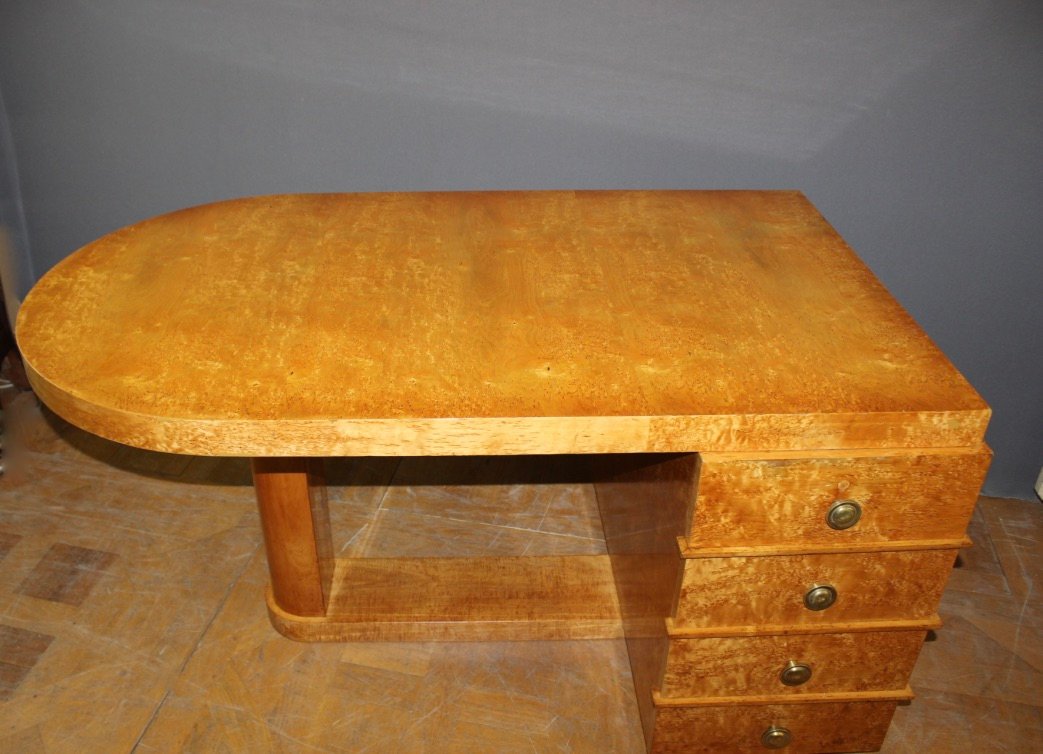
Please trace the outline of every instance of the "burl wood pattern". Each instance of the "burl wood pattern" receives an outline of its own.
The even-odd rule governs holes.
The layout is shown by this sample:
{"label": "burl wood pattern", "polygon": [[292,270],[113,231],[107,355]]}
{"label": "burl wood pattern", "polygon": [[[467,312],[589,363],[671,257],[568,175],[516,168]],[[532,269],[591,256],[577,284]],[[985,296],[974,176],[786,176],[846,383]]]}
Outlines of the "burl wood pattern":
{"label": "burl wood pattern", "polygon": [[[298,639],[531,639],[625,635],[647,743],[653,752],[759,751],[766,727],[784,724],[795,736],[788,751],[866,751],[880,746],[924,629],[930,627],[989,456],[981,441],[990,412],[983,401],[799,192],[544,192],[289,195],[240,199],[183,210],[116,231],[71,255],[40,280],[21,307],[16,330],[34,390],[59,414],[91,432],[129,445],[184,454],[251,456],[270,569],[269,612],[278,630]],[[314,457],[551,454],[606,454],[594,476],[609,556],[334,560],[325,498]],[[824,525],[827,506],[842,496],[863,504],[863,521],[839,533]],[[816,665],[807,688],[776,688],[779,665],[797,655]],[[802,604],[807,589],[824,583],[838,588],[837,604],[815,613]]]}
{"label": "burl wood pattern", "polygon": [[[721,697],[776,694],[802,695],[810,693],[864,691],[876,689],[900,690],[906,687],[925,635],[923,630],[824,634],[804,634],[671,640],[665,672],[660,690],[662,697]],[[787,686],[780,681],[780,674],[790,661],[808,665],[812,671],[811,679],[799,686]]]}
{"label": "burl wood pattern", "polygon": [[89,431],[130,445],[180,453],[259,456],[526,454],[971,446],[978,442],[990,413],[982,400],[800,192],[565,191],[464,193],[287,195],[239,199],[174,212],[113,232],[63,260],[40,280],[21,306],[16,331],[32,386],[54,411]]}
{"label": "burl wood pattern", "polygon": [[650,750],[653,754],[727,754],[762,753],[766,751],[761,742],[763,732],[773,726],[785,727],[793,735],[793,742],[783,750],[787,753],[812,754],[820,752],[857,752],[872,751],[880,748],[896,706],[895,701],[851,702],[733,707],[660,708],[653,744]]}
{"label": "burl wood pattern", "polygon": [[[740,546],[773,550],[793,545],[802,549],[849,549],[853,546],[886,542],[943,540],[951,543],[961,540],[992,456],[987,447],[969,452],[958,450],[919,451],[908,455],[854,454],[781,454],[776,457],[745,457],[739,454],[703,454],[697,501],[687,545],[694,550]],[[853,500],[860,504],[863,512],[857,524],[847,530],[831,529],[825,520],[830,507],[836,500]]]}
{"label": "burl wood pattern", "polygon": [[[676,619],[677,626],[744,626],[782,623],[796,625],[848,621],[926,618],[933,616],[956,555],[955,549],[917,552],[852,553],[833,555],[816,554],[754,557],[696,558],[687,560]],[[835,604],[825,610],[813,611],[804,606],[804,594],[814,585],[832,585],[838,594]]]}

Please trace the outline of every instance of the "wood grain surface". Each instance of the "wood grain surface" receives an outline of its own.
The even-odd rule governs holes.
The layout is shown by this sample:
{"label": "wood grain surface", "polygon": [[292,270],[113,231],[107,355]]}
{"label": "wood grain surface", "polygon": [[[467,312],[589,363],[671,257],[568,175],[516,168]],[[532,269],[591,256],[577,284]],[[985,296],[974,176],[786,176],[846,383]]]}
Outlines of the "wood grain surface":
{"label": "wood grain surface", "polygon": [[426,641],[471,640],[485,641],[602,638],[621,638],[622,631],[609,557],[604,555],[459,558],[337,558],[330,603],[324,618],[289,614],[268,594],[269,615],[275,627],[288,637],[308,641]]}
{"label": "wood grain surface", "polygon": [[[953,566],[956,550],[932,550],[928,551],[719,558],[687,559],[675,621],[677,626],[747,626],[759,624],[810,624],[846,621],[895,620],[925,618],[933,615]],[[815,585],[831,585],[837,590],[837,601],[829,608],[819,611],[808,610],[803,603],[805,592]]]}
{"label": "wood grain surface", "polygon": [[[900,455],[852,454],[845,457],[815,457],[814,453],[777,454],[752,458],[736,454],[703,454],[697,499],[687,546],[691,551],[732,547],[768,547],[777,551],[794,546],[806,552],[821,549],[847,550],[863,545],[962,539],[992,454],[986,448],[969,451],[926,451]],[[853,527],[841,530],[832,529],[825,520],[831,504],[841,500],[854,500],[861,508],[861,518]]]}
{"label": "wood grain surface", "polygon": [[943,622],[936,613],[922,618],[904,619],[848,620],[798,624],[796,623],[767,623],[731,626],[699,626],[683,625],[671,618],[665,620],[668,635],[673,639],[734,638],[743,637],[783,636],[902,631],[915,631],[924,632],[940,628]]}
{"label": "wood grain surface", "polygon": [[[827,634],[793,634],[789,635],[671,640],[662,686],[659,690],[662,697],[726,696],[865,691],[876,689],[900,690],[906,687],[925,635],[925,631],[892,631]],[[809,680],[800,686],[785,686],[780,679],[780,674],[790,660],[810,666],[812,672]]]}
{"label": "wood grain surface", "polygon": [[130,445],[207,456],[423,455],[962,446],[979,444],[989,413],[983,401],[800,192],[615,191],[287,195],[239,199],[178,211],[113,232],[68,257],[42,278],[21,306],[16,331],[34,389],[56,412],[89,431]]}
{"label": "wood grain surface", "polygon": [[853,701],[822,704],[778,704],[759,706],[687,707],[668,707],[659,709],[655,737],[650,750],[653,754],[727,754],[757,753],[767,751],[760,742],[763,732],[773,726],[785,727],[792,733],[792,743],[784,749],[787,753],[816,754],[820,752],[872,752],[880,748],[897,704],[893,701]]}
{"label": "wood grain surface", "polygon": [[651,739],[655,723],[655,710],[652,703],[652,692],[661,686],[667,647],[665,618],[675,613],[678,589],[684,565],[676,546],[677,536],[689,528],[699,463],[697,454],[655,455],[598,456],[592,460],[594,485],[607,548],[610,555],[638,707],[647,744]]}
{"label": "wood grain surface", "polygon": [[334,567],[333,546],[326,490],[321,460],[293,458],[254,458],[251,463],[253,480],[257,499],[274,597],[282,609],[297,615],[321,616],[325,614],[331,596]]}

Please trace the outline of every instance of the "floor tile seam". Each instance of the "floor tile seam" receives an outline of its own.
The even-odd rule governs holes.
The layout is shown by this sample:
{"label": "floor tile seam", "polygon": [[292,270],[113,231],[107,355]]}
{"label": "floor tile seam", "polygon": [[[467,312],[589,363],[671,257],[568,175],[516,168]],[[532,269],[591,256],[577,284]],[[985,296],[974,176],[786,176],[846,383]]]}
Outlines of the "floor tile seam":
{"label": "floor tile seam", "polygon": [[262,548],[262,544],[256,543],[249,554],[242,558],[242,563],[238,570],[230,580],[221,599],[215,607],[210,618],[200,631],[199,636],[191,651],[187,654],[178,671],[178,678],[182,675],[194,656],[198,651],[213,625],[224,609],[235,589],[240,583],[247,570]]}
{"label": "floor tile seam", "polygon": [[131,754],[138,751],[146,734],[150,730],[160,711],[166,703],[171,694],[171,689],[167,688],[162,698],[157,703],[153,709],[151,714],[143,726],[141,731],[130,749]]}
{"label": "floor tile seam", "polygon": [[169,685],[165,692],[163,697],[154,709],[152,714],[146,723],[130,752],[137,751],[139,747],[153,725],[162,709],[171,697],[174,687],[184,675],[187,667],[198,652],[211,628],[224,609],[235,588],[240,582],[247,569],[260,549],[259,543],[253,549],[249,557],[243,558],[243,563],[230,581],[221,599],[215,607],[210,618],[201,629],[197,639],[188,652],[175,673],[171,674]]}

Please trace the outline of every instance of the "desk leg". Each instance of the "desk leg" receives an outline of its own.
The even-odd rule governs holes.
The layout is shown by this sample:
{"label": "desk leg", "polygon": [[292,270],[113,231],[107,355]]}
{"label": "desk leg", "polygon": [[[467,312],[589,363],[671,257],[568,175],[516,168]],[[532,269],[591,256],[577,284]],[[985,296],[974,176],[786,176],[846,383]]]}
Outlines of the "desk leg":
{"label": "desk leg", "polygon": [[252,462],[252,470],[265,542],[274,601],[285,612],[299,616],[325,616],[329,602],[334,566],[333,550],[322,463],[321,459],[301,458],[255,458]]}

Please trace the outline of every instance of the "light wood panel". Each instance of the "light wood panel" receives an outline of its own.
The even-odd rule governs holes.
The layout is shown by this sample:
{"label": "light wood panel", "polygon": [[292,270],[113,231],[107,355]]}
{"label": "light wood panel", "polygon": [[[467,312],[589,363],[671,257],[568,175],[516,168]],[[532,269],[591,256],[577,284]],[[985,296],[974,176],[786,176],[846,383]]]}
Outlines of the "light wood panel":
{"label": "light wood panel", "polygon": [[623,637],[609,558],[603,555],[476,558],[350,558],[337,560],[330,603],[325,618],[287,614],[269,591],[268,606],[273,625],[287,637],[309,641],[426,641],[469,640],[486,641]]}
{"label": "light wood panel", "polygon": [[[676,626],[747,626],[761,624],[810,624],[843,621],[915,619],[933,616],[956,555],[954,550],[829,555],[815,554],[784,556],[713,558],[698,558],[685,560],[685,573],[675,620]],[[813,611],[805,607],[803,600],[808,589],[816,585],[832,585],[838,594],[835,604],[825,610]]]}
{"label": "light wood panel", "polygon": [[623,620],[628,652],[646,743],[650,741],[655,723],[655,711],[652,704],[652,691],[660,687],[667,648],[665,618],[674,613],[683,564],[676,547],[677,536],[689,526],[695,484],[699,467],[698,455],[675,456],[603,456],[592,460],[597,499]]}
{"label": "light wood panel", "polygon": [[[808,551],[825,548],[848,550],[863,545],[908,541],[948,540],[950,546],[962,539],[992,454],[987,447],[974,450],[917,451],[908,455],[852,455],[845,457],[816,457],[810,453],[747,457],[737,454],[703,454],[695,512],[687,543],[690,550],[761,546],[782,552],[788,547]],[[853,527],[842,530],[831,529],[825,518],[831,505],[838,500],[853,500],[862,507],[861,518]]]}
{"label": "light wood panel", "polygon": [[914,698],[910,687],[896,690],[875,690],[860,692],[841,692],[811,693],[795,696],[787,696],[779,694],[752,694],[741,696],[669,698],[663,697],[657,693],[653,695],[657,708],[735,707],[746,707],[778,704],[793,705],[807,705],[840,702],[863,701],[895,701],[908,702]]}
{"label": "light wood panel", "polygon": [[324,616],[330,598],[334,566],[332,537],[321,461],[314,459],[276,458],[260,458],[252,460],[252,470],[271,577],[273,597],[282,609],[298,615]]}
{"label": "light wood panel", "polygon": [[[828,692],[845,692],[884,689],[898,690],[906,687],[925,635],[925,631],[893,631],[828,634],[805,634],[735,638],[675,639],[670,641],[665,673],[660,691],[662,697],[713,697],[778,694],[801,695]],[[800,686],[785,686],[780,679],[780,674],[790,661],[809,665],[812,677]]]}
{"label": "light wood panel", "polygon": [[[0,479],[0,507],[4,512],[0,547],[9,548],[0,570],[1,623],[56,637],[2,708],[7,728],[0,732],[0,751],[141,751],[264,751],[353,749],[379,751],[591,751],[633,754],[644,750],[625,651],[613,641],[524,643],[334,644],[291,642],[272,630],[262,605],[267,569],[261,556],[248,465],[229,460],[158,457],[85,436],[53,418],[45,424],[31,395],[22,394],[39,426],[9,404],[4,407],[6,473]],[[971,741],[977,750],[1024,753],[1038,748],[1040,645],[1041,610],[1037,587],[1043,577],[1043,505],[983,498],[970,533],[977,546],[962,553],[940,608],[947,620],[936,641],[927,641],[913,677],[916,702],[898,708],[883,750],[889,754],[963,751]],[[55,542],[67,542],[120,555],[79,607],[16,594],[19,586]],[[345,508],[375,511],[380,491],[354,487],[331,490],[331,514]],[[526,495],[496,493],[504,508],[529,515]],[[351,485],[386,484],[390,472],[379,482],[370,474],[352,475]],[[30,434],[33,449],[14,456],[17,434]],[[456,555],[474,554],[472,543],[464,541]],[[511,537],[506,512],[500,528]],[[390,465],[367,460],[360,466]]]}
{"label": "light wood panel", "polygon": [[128,444],[180,453],[257,456],[540,453],[967,446],[978,443],[989,413],[981,399],[799,192],[622,192],[516,192],[279,196],[239,199],[175,212],[116,231],[73,254],[45,275],[22,305],[16,330],[33,388],[58,413],[92,432]]}
{"label": "light wood panel", "polygon": [[[830,635],[843,625],[871,643],[871,628],[930,623],[989,455],[980,443],[989,413],[983,401],[798,192],[510,192],[257,197],[192,208],[117,231],[74,254],[45,276],[22,308],[17,330],[39,396],[66,417],[95,433],[132,445],[181,453],[251,456],[272,579],[268,602],[272,622],[289,637],[314,640],[508,639],[613,637],[625,632],[648,744],[663,751],[738,748],[764,715],[793,722],[798,750],[878,745],[912,659],[891,645],[897,676],[866,675],[862,692],[851,668],[822,688],[779,693],[737,660],[773,660],[780,648],[802,648],[828,664],[853,647]],[[673,458],[606,458],[617,467],[595,475],[610,557],[332,559],[327,510],[308,456],[612,453],[678,452]],[[841,533],[824,527],[825,508],[842,494],[863,504],[865,520]],[[677,658],[668,688],[663,671],[668,642],[690,647],[720,632],[710,653]],[[801,602],[807,588],[825,583],[838,588],[838,603],[825,612],[809,612]],[[692,684],[708,662],[724,686]],[[697,500],[692,483],[701,463],[705,476]],[[742,692],[726,686],[738,676],[748,681]]]}
{"label": "light wood panel", "polygon": [[727,754],[761,753],[766,751],[761,742],[763,732],[773,726],[784,727],[791,732],[794,741],[784,750],[788,753],[813,754],[820,752],[857,752],[874,751],[880,748],[897,703],[893,701],[849,702],[821,704],[705,707],[666,707],[659,710],[656,736],[650,751],[654,754]]}
{"label": "light wood panel", "polygon": [[942,624],[940,617],[936,613],[926,617],[914,619],[899,619],[830,621],[800,624],[788,623],[769,623],[745,625],[705,626],[691,626],[679,624],[669,617],[665,622],[668,634],[672,639],[744,637],[759,636],[777,636],[895,631],[918,631],[922,632],[939,628]]}
{"label": "light wood panel", "polygon": [[762,556],[816,554],[860,553],[935,550],[953,550],[973,545],[967,536],[956,539],[886,541],[847,545],[825,544],[814,544],[806,546],[796,543],[779,546],[766,545],[718,547],[690,547],[686,537],[678,537],[678,547],[683,558],[715,558],[735,556]]}

